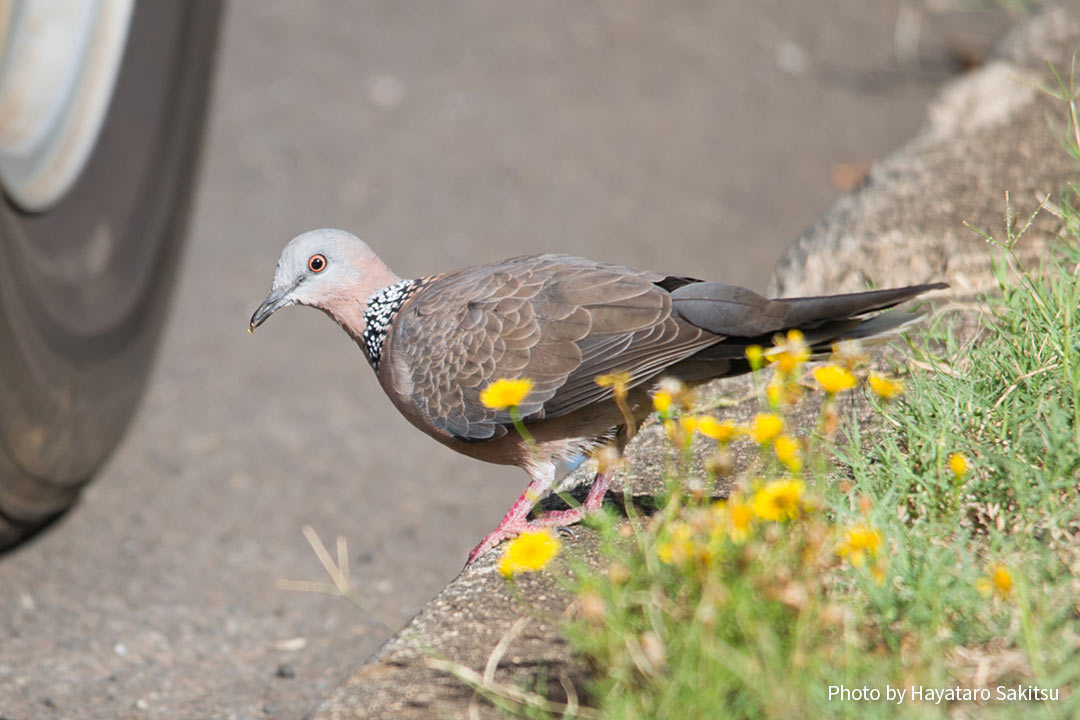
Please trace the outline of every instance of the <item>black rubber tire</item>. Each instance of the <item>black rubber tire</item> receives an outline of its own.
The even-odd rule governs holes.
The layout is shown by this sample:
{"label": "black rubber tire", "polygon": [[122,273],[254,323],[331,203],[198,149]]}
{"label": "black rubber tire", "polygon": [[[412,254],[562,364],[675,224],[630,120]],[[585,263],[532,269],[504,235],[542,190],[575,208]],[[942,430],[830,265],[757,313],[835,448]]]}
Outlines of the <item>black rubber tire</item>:
{"label": "black rubber tire", "polygon": [[27,215],[7,200],[0,204],[0,550],[14,545],[65,511],[121,438],[145,386],[173,282],[186,227],[209,92],[222,4],[211,0],[155,0],[137,3],[114,96],[94,153],[76,185],[53,210]]}

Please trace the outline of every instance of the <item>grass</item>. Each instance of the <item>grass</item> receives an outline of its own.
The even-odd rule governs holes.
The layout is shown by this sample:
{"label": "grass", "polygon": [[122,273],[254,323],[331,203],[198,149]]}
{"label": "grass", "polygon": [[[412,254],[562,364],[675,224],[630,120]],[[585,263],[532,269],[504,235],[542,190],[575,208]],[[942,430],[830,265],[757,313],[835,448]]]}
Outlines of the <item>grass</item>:
{"label": "grass", "polygon": [[[961,341],[944,315],[931,330],[928,345],[911,349],[914,364],[925,369],[905,375],[906,393],[889,403],[865,391],[889,429],[863,437],[855,420],[827,402],[820,429],[835,428],[837,442],[806,442],[806,462],[798,472],[778,462],[773,442],[761,442],[756,472],[726,504],[683,493],[686,478],[672,476],[672,494],[657,517],[599,523],[608,568],[577,567],[578,618],[567,627],[572,644],[597,670],[586,691],[604,718],[757,717],[942,717],[968,714],[981,717],[1074,717],[1080,709],[1080,608],[1076,573],[1080,566],[1080,355],[1080,243],[1064,244],[1037,272],[1017,266],[1010,239],[995,265],[1002,296],[989,300],[979,342]],[[788,514],[772,512],[767,503],[781,484],[802,483]],[[1037,686],[1057,701],[1016,700],[1017,687],[1025,698]],[[905,690],[904,702],[886,699],[888,688]],[[1020,281],[1008,281],[1005,265],[1012,264]],[[741,531],[731,521],[741,511],[745,522]],[[949,689],[951,702],[937,702],[938,693]],[[922,689],[922,700],[912,700],[912,687]],[[799,383],[797,367],[787,381]]]}

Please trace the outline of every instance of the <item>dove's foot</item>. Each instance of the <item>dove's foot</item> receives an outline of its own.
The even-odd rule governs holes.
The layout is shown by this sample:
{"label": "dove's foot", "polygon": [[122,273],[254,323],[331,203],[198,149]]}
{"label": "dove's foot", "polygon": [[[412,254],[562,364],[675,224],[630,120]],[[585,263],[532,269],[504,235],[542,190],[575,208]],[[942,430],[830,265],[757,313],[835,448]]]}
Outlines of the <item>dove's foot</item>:
{"label": "dove's foot", "polygon": [[564,527],[578,522],[587,514],[599,509],[612,479],[612,473],[597,473],[583,505],[565,510],[548,512],[530,521],[526,519],[529,512],[539,499],[536,495],[532,486],[522,494],[507,513],[494,531],[484,538],[469,554],[465,567],[469,567],[476,559],[504,540],[516,537],[524,532],[538,530],[549,527]]}

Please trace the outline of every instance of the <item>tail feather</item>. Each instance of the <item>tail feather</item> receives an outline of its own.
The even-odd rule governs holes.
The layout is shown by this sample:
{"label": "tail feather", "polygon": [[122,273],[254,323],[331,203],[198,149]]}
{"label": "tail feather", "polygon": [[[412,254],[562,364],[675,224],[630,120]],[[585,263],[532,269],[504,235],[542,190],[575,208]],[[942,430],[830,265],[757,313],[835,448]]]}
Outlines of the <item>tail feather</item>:
{"label": "tail feather", "polygon": [[851,317],[890,308],[930,290],[941,289],[948,287],[945,283],[934,283],[906,287],[829,296],[798,298],[784,298],[776,301],[788,305],[788,311],[785,318],[785,324],[790,327],[807,327],[816,323]]}
{"label": "tail feather", "polygon": [[914,312],[898,309],[893,309],[862,321],[858,326],[836,338],[836,340],[850,340],[882,337],[898,334],[919,321],[925,316],[925,312]]}
{"label": "tail feather", "polygon": [[949,287],[944,282],[842,295],[768,300],[740,288],[713,283],[698,283],[705,287],[685,286],[672,291],[674,311],[690,322],[711,332],[725,336],[724,340],[700,352],[697,357],[715,360],[732,360],[743,358],[747,347],[754,345],[770,346],[775,334],[782,334],[791,329],[799,329],[815,357],[828,352],[836,341],[881,338],[899,333],[922,318],[924,313],[891,308],[924,292]]}
{"label": "tail feather", "polygon": [[805,332],[818,327],[887,309],[928,291],[948,287],[943,282],[898,288],[828,296],[775,299],[771,300],[744,288],[717,282],[699,282],[681,286],[671,291],[673,313],[694,325],[715,334],[730,338],[755,338],[797,327]]}

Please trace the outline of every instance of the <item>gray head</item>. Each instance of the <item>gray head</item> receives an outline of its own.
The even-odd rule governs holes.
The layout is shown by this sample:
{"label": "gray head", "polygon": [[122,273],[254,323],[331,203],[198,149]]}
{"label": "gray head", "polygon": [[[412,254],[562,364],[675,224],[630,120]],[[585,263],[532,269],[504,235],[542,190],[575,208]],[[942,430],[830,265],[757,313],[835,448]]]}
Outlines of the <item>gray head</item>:
{"label": "gray head", "polygon": [[327,312],[348,330],[356,317],[362,318],[363,309],[374,292],[399,280],[364,242],[348,232],[334,229],[320,229],[307,232],[294,238],[285,246],[278,260],[270,293],[251,317],[249,332],[254,330],[279,309],[296,304],[311,306]]}

